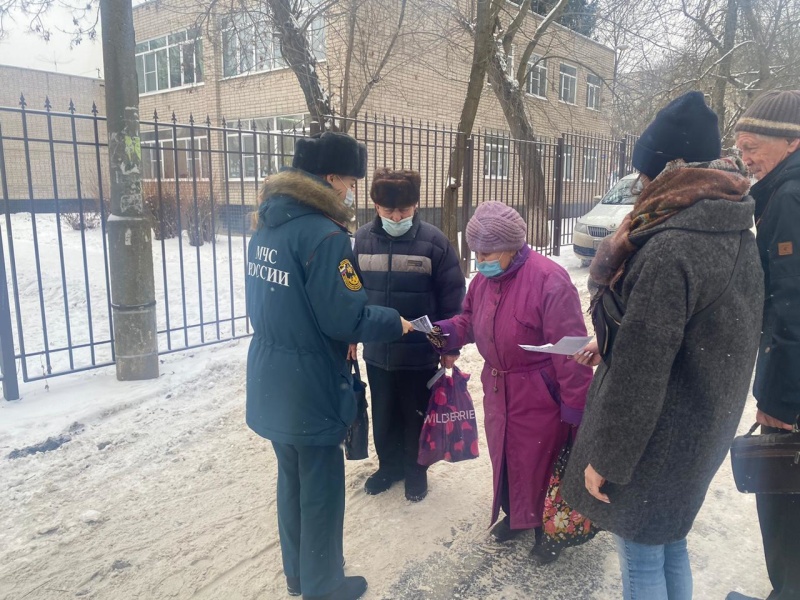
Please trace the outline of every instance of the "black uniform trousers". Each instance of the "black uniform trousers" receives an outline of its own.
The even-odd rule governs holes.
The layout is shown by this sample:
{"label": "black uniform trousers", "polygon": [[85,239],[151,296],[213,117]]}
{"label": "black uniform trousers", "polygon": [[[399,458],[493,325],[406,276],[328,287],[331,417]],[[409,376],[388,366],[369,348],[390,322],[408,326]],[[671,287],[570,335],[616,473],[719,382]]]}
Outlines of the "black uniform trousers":
{"label": "black uniform trousers", "polygon": [[273,447],[278,460],[278,473],[277,496],[278,520],[284,572],[287,577],[299,577],[304,595],[317,596],[328,594],[340,586],[344,579],[343,564],[343,529],[345,498],[344,458],[342,446],[297,446],[273,442]]}
{"label": "black uniform trousers", "polygon": [[[757,494],[757,506],[768,573],[773,589],[767,600],[800,600],[800,494]],[[779,429],[762,426],[761,433],[780,433]]]}
{"label": "black uniform trousers", "polygon": [[430,397],[427,383],[439,369],[433,368],[421,370],[405,370],[389,371],[367,364],[367,371],[372,407],[373,435],[381,469],[404,476],[415,471],[423,471],[428,468],[417,463],[419,439]]}

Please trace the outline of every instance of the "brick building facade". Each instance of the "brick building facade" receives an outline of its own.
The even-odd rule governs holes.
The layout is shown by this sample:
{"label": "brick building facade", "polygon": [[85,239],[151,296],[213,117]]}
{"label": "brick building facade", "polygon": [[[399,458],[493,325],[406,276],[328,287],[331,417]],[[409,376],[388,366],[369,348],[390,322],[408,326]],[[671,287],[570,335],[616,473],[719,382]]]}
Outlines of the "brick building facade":
{"label": "brick building facade", "polygon": [[[52,200],[56,197],[72,204],[78,197],[80,179],[81,197],[97,198],[97,148],[95,142],[94,119],[84,117],[91,114],[95,102],[98,115],[105,115],[104,80],[4,65],[0,65],[0,118],[2,128],[5,181],[1,182],[12,200]],[[104,123],[100,122],[97,139],[105,145],[107,136]],[[102,169],[107,168],[107,155],[104,148],[99,150]],[[20,110],[21,95],[25,100],[25,114]],[[24,131],[28,137],[27,149],[22,139]],[[70,111],[70,102],[74,108],[75,117]],[[49,119],[45,101],[49,101]],[[57,141],[51,145],[50,138]]]}

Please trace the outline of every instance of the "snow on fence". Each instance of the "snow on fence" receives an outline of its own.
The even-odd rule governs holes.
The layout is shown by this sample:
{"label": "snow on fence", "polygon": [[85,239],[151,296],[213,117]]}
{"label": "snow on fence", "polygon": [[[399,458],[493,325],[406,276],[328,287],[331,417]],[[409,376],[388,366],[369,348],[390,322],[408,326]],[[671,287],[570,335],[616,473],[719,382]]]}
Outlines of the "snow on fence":
{"label": "snow on fence", "polygon": [[[16,397],[17,377],[29,382],[115,363],[106,224],[109,213],[106,120],[96,109],[80,114],[70,102],[67,112],[57,112],[46,100],[43,109],[31,109],[22,97],[19,107],[0,107],[0,188],[5,224],[0,230],[0,354],[5,397]],[[308,134],[309,123],[303,119],[257,119],[212,125],[210,120],[179,122],[174,113],[166,120],[155,114],[141,125],[143,196],[152,221],[159,352],[163,354],[250,335],[244,295],[244,280],[250,220],[263,180],[291,163],[296,139]],[[527,175],[522,170],[526,153],[537,152],[547,203],[545,242],[537,248],[548,254],[571,242],[571,220],[587,211],[620,172],[629,172],[628,141],[567,133],[558,140],[516,141],[505,132],[477,132],[468,139],[467,169],[458,214],[460,231],[477,204],[486,200],[503,200],[529,218],[533,209],[522,190]],[[449,159],[459,135],[452,126],[366,116],[349,122],[349,132],[367,145],[369,156],[368,178],[358,184],[356,212],[360,224],[373,218],[368,192],[375,167],[417,169],[422,175],[420,210],[424,219],[442,226],[442,194],[448,182]]]}

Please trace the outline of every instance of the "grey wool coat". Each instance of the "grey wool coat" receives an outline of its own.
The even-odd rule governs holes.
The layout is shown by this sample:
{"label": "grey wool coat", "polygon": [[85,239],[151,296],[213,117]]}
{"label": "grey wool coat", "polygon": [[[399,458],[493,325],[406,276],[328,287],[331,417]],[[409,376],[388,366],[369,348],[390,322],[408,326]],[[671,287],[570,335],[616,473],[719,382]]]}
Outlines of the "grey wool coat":
{"label": "grey wool coat", "polygon": [[[622,280],[618,285],[627,307],[615,340],[610,367],[599,365],[590,388],[584,416],[571,456],[561,491],[569,504],[602,528],[633,542],[656,545],[678,541],[687,535],[702,504],[709,485],[727,453],[741,417],[751,379],[759,341],[763,295],[763,272],[752,232],[754,203],[749,197],[741,202],[702,200],[650,230],[632,234],[630,239],[640,248],[629,260]],[[585,488],[584,471],[589,464],[608,481],[602,488],[611,501],[608,505],[592,497]],[[731,278],[743,230],[742,264],[725,298],[709,316],[698,323],[692,317],[719,297]]]}

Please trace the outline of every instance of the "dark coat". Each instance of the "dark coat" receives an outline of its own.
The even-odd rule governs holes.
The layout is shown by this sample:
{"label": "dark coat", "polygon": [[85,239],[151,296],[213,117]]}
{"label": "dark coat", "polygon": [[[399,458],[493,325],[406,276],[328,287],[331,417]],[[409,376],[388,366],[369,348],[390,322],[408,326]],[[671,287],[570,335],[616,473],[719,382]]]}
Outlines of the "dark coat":
{"label": "dark coat", "polygon": [[[460,313],[465,293],[465,279],[461,271],[458,257],[445,235],[436,227],[421,220],[418,213],[414,217],[412,227],[403,236],[393,237],[385,232],[379,217],[359,229],[355,236],[354,252],[357,260],[357,268],[362,279],[370,304],[392,307],[408,320],[428,315],[432,322],[449,318]],[[363,355],[366,363],[385,370],[418,370],[434,368],[438,365],[439,356],[422,332],[414,332],[393,343],[365,343]]]}
{"label": "dark coat", "polygon": [[[758,308],[763,300],[763,275],[752,233],[754,202],[749,197],[743,201],[702,200],[659,225],[629,237],[640,248],[628,262],[620,287],[626,310],[615,340],[610,368],[602,363],[595,373],[582,422],[565,477],[563,492],[568,503],[601,527],[633,542],[656,545],[685,538],[702,504],[709,485],[729,449],[744,408],[756,353],[761,322]],[[741,269],[720,305],[704,321],[693,320],[694,314],[718,299],[730,280],[742,233],[746,230]],[[584,471],[589,464],[608,481],[602,490],[608,494],[610,505],[593,498],[585,488]]]}
{"label": "dark coat", "polygon": [[386,341],[400,338],[402,330],[399,314],[391,308],[368,306],[366,293],[354,269],[350,237],[343,223],[348,217],[340,198],[323,180],[302,171],[290,170],[274,176],[266,186],[266,199],[259,208],[259,227],[249,243],[246,288],[247,310],[255,332],[248,352],[246,421],[250,428],[263,437],[279,443],[298,445],[336,445],[343,441],[348,426],[357,415],[349,367],[346,360],[348,344],[363,341]]}
{"label": "dark coat", "polygon": [[754,394],[758,401],[758,409],[783,422],[793,424],[800,418],[800,150],[788,157],[752,188],[751,193],[756,200],[757,240],[765,277],[765,301],[763,313],[763,329],[757,362]]}

